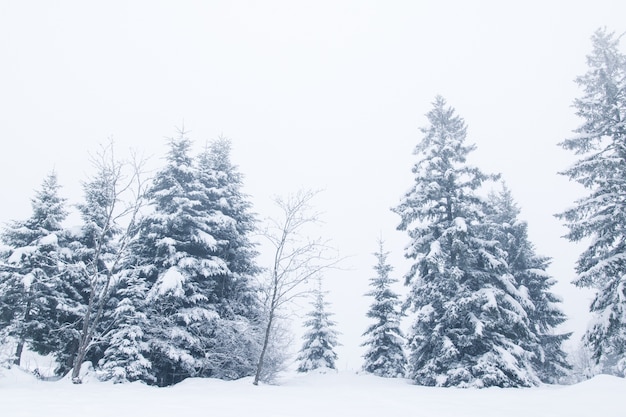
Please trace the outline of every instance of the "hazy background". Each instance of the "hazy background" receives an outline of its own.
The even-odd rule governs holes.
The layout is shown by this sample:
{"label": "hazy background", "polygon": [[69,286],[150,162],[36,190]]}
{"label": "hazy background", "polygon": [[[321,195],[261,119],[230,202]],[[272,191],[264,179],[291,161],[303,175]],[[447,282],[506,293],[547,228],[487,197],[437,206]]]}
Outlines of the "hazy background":
{"label": "hazy background", "polygon": [[556,173],[572,163],[574,157],[556,145],[579,125],[570,104],[581,92],[572,80],[586,71],[585,55],[591,51],[590,35],[602,25],[619,33],[625,32],[626,2],[620,1],[273,1],[254,2],[232,1],[0,1],[0,223],[30,216],[30,199],[46,174],[56,168],[65,195],[73,204],[81,199],[80,181],[89,173],[88,154],[112,136],[121,154],[131,147],[152,156],[153,167],[161,165],[167,137],[176,136],[176,128],[184,126],[199,149],[207,141],[222,135],[233,139],[233,160],[245,175],[245,187],[261,219],[272,213],[271,197],[304,188],[325,189],[317,200],[317,209],[324,212],[323,233],[347,259],[343,270],[327,273],[326,284],[341,333],[340,369],[359,368],[361,335],[369,322],[364,316],[371,300],[362,296],[372,275],[377,238],[383,234],[397,278],[401,278],[409,267],[403,257],[406,234],[395,231],[399,218],[389,210],[412,184],[413,150],[418,141],[434,96],[441,93],[468,123],[468,140],[479,145],[471,161],[487,172],[501,172],[521,207],[539,254],[554,257],[550,272],[559,282],[554,291],[564,296],[564,309],[571,319],[566,327],[577,332],[576,341],[586,324],[589,293],[571,287],[574,263],[581,249],[560,238],[566,231],[552,215],[571,205],[581,189]]}

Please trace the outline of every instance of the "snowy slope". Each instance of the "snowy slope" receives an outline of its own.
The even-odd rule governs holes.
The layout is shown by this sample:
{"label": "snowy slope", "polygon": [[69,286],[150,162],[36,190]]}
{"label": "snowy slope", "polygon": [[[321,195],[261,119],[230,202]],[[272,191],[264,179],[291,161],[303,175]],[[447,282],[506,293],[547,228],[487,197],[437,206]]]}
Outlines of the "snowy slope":
{"label": "snowy slope", "polygon": [[293,416],[303,417],[336,416],[379,416],[391,415],[451,417],[491,417],[592,416],[613,417],[626,416],[622,395],[626,392],[626,379],[603,376],[572,386],[550,386],[526,389],[468,389],[432,388],[415,386],[404,380],[394,380],[345,372],[326,374],[297,375],[285,379],[280,386],[261,385],[255,388],[249,378],[231,382],[205,379],[191,379],[169,388],[156,388],[137,383],[121,385],[91,381],[79,386],[71,384],[69,380],[54,382],[38,381],[21,371],[13,369],[0,378],[0,415],[10,417],[45,415],[49,417],[87,416],[100,417],[148,416],[152,417],[169,416],[241,416],[270,417]]}

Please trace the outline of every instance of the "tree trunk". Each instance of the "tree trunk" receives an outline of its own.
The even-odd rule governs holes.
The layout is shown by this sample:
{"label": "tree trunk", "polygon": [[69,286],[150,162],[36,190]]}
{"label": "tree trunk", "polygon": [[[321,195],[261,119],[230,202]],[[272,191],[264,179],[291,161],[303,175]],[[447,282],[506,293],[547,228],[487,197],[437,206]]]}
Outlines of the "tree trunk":
{"label": "tree trunk", "polygon": [[274,266],[274,270],[272,274],[273,280],[271,299],[269,306],[268,321],[265,331],[263,346],[259,359],[255,376],[253,383],[256,386],[259,382],[264,363],[265,354],[269,345],[269,340],[271,336],[271,327],[273,322],[273,318],[278,304],[278,281],[277,270],[278,266],[277,259],[275,256]]}
{"label": "tree trunk", "polygon": [[81,344],[78,351],[74,362],[74,366],[72,372],[72,382],[75,384],[81,384],[82,382],[80,376],[81,367],[86,355],[86,345]]}
{"label": "tree trunk", "polygon": [[79,344],[73,366],[72,373],[72,383],[77,384],[83,383],[80,379],[80,373],[83,360],[84,361],[89,343],[91,334],[90,329],[91,313],[95,296],[93,282],[90,286],[91,288],[89,300],[84,318],[79,340],[78,339]]}
{"label": "tree trunk", "polygon": [[[25,344],[26,332],[23,330],[19,341],[17,345],[13,363],[17,366],[20,366],[21,362],[21,358]],[[32,304],[32,298],[29,296],[24,315],[23,321],[25,325],[29,322],[31,315],[30,313]]]}
{"label": "tree trunk", "polygon": [[15,354],[13,363],[17,366],[20,366],[22,353],[25,343],[25,342],[23,338],[18,342]]}
{"label": "tree trunk", "polygon": [[[83,332],[84,337],[81,337],[76,355],[73,366],[72,373],[72,383],[77,384],[83,383],[80,378],[80,373],[83,361],[84,361],[90,341],[88,336]],[[88,323],[86,317],[85,322]]]}
{"label": "tree trunk", "polygon": [[[95,302],[96,298],[94,283],[99,275],[95,272],[91,281],[91,291],[87,310],[84,318],[81,335],[77,354],[72,373],[72,381],[77,384],[81,384],[80,375],[81,367],[91,343],[94,338],[94,333],[99,323],[104,311],[105,302],[108,300],[110,282],[111,284],[112,275],[111,271],[107,271],[106,276],[106,282],[98,303]],[[95,303],[97,307],[93,319],[91,313]]]}
{"label": "tree trunk", "polygon": [[263,367],[265,355],[269,344],[269,340],[271,331],[271,327],[273,319],[273,307],[269,314],[267,326],[265,330],[264,341],[262,349],[257,366],[255,377],[253,383],[254,385],[258,385]]}

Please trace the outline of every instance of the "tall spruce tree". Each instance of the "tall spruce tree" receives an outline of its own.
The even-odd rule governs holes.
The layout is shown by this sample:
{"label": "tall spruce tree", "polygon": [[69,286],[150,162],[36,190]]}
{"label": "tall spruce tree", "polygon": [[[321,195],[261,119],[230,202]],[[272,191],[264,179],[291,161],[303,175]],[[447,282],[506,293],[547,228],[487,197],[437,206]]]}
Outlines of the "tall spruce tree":
{"label": "tall spruce tree", "polygon": [[505,254],[498,242],[488,238],[487,202],[476,193],[486,180],[496,179],[467,164],[467,157],[476,147],[466,144],[466,124],[442,98],[437,96],[428,115],[429,125],[422,129],[424,137],[414,150],[419,158],[413,169],[415,183],[394,211],[402,217],[398,230],[407,231],[411,240],[404,256],[415,261],[404,278],[411,289],[406,305],[416,313],[416,319],[408,338],[410,344],[409,375],[417,384],[435,386],[485,387],[492,386],[511,387],[536,385],[540,380],[532,368],[532,353],[520,341],[532,336],[527,314],[519,300],[524,295],[515,287],[515,279],[508,272]]}
{"label": "tall spruce tree", "polygon": [[377,261],[375,266],[376,276],[370,279],[371,290],[365,295],[375,298],[367,314],[369,318],[374,319],[375,323],[369,326],[364,335],[368,339],[362,344],[368,348],[364,356],[365,361],[363,367],[365,371],[381,377],[401,377],[405,375],[407,362],[404,352],[405,339],[400,328],[400,322],[401,314],[399,310],[400,301],[398,295],[392,291],[391,287],[397,280],[390,277],[392,266],[387,263],[388,252],[384,252],[383,241],[379,240],[379,249],[375,254]]}
{"label": "tall spruce tree", "polygon": [[570,337],[572,333],[559,333],[556,328],[567,319],[560,308],[561,299],[552,292],[551,288],[557,282],[546,271],[550,263],[550,259],[536,254],[534,246],[529,240],[527,223],[519,219],[520,210],[508,188],[504,185],[501,191],[491,193],[489,197],[491,211],[489,219],[493,226],[491,230],[493,236],[500,244],[506,255],[509,272],[515,279],[515,284],[523,296],[519,301],[527,313],[533,335],[525,340],[528,350],[533,352],[533,366],[541,381],[547,383],[556,383],[561,378],[567,376],[571,367],[568,362],[566,353],[562,350],[562,344]]}
{"label": "tall spruce tree", "polygon": [[63,298],[62,289],[67,240],[62,224],[66,217],[65,199],[59,196],[59,188],[56,173],[52,172],[45,179],[32,200],[32,216],[26,220],[13,222],[2,232],[2,241],[9,247],[0,261],[0,340],[12,340],[15,344],[13,363],[20,365],[22,353],[26,346],[41,354],[53,353],[67,341],[62,337],[68,334],[59,330],[59,317],[64,306],[72,304]]}
{"label": "tall spruce tree", "polygon": [[180,136],[170,141],[165,167],[156,174],[153,184],[148,193],[148,200],[152,210],[141,222],[139,236],[134,242],[132,248],[140,276],[147,283],[148,291],[145,306],[149,325],[146,330],[146,337],[150,344],[150,358],[154,379],[158,385],[170,385],[190,376],[199,376],[204,366],[205,348],[210,341],[212,325],[218,317],[215,304],[215,282],[212,278],[228,272],[226,262],[215,255],[217,242],[206,225],[207,221],[202,209],[202,201],[200,187],[195,174],[190,154],[191,142],[181,131]]}
{"label": "tall spruce tree", "polygon": [[149,383],[154,383],[155,379],[151,371],[152,365],[149,359],[149,345],[145,335],[149,324],[144,305],[147,293],[147,285],[145,280],[131,268],[127,266],[117,281],[114,297],[116,302],[113,310],[110,314],[113,322],[112,328],[108,335],[108,343],[102,357],[99,361],[101,379],[110,380],[116,383],[130,382],[139,380]]}
{"label": "tall spruce tree", "polygon": [[307,331],[303,337],[304,342],[297,359],[299,361],[298,372],[308,372],[314,370],[336,369],[336,365],[337,355],[334,349],[339,344],[337,339],[338,333],[335,328],[336,323],[329,318],[333,315],[328,309],[330,304],[325,299],[325,292],[321,289],[321,281],[314,293],[314,299],[312,303],[313,309],[306,315],[310,318],[304,322]]}
{"label": "tall spruce tree", "polygon": [[256,220],[251,210],[252,204],[242,190],[243,184],[243,176],[231,162],[231,141],[224,137],[211,142],[199,156],[197,165],[198,179],[200,184],[203,210],[210,214],[208,226],[216,240],[216,254],[227,263],[228,271],[223,276],[215,277],[217,295],[220,300],[221,310],[220,314],[224,317],[242,316],[256,319],[260,308],[257,303],[252,278],[261,271],[255,261],[257,254],[251,235],[256,229]]}
{"label": "tall spruce tree", "polygon": [[[158,385],[169,385],[191,376],[200,376],[233,379],[249,375],[253,372],[259,345],[258,334],[253,322],[255,312],[254,303],[248,301],[254,297],[251,277],[257,271],[253,260],[254,250],[248,235],[253,226],[248,204],[239,189],[240,179],[234,167],[227,165],[229,148],[216,145],[201,156],[198,167],[190,155],[192,142],[180,131],[180,137],[171,140],[165,167],[157,173],[148,195],[152,210],[142,221],[138,237],[133,246],[134,259],[132,263],[138,266],[138,279],[144,280],[148,289],[144,309],[148,323],[144,336],[150,347],[151,374]],[[231,178],[223,178],[226,167]]]}
{"label": "tall spruce tree", "polygon": [[575,113],[584,121],[575,131],[575,136],[562,142],[562,147],[575,153],[581,158],[562,174],[583,185],[588,191],[588,195],[576,201],[575,205],[557,216],[564,220],[570,232],[565,236],[570,240],[576,242],[589,239],[589,245],[579,257],[576,266],[577,277],[573,282],[578,286],[596,289],[597,293],[590,307],[593,317],[583,340],[590,349],[602,372],[626,377],[626,263],[624,255],[626,249],[626,170],[626,57],[619,49],[619,37],[602,28],[592,35],[592,53],[587,56],[588,72],[576,79],[576,83],[583,88],[583,95],[574,101]]}

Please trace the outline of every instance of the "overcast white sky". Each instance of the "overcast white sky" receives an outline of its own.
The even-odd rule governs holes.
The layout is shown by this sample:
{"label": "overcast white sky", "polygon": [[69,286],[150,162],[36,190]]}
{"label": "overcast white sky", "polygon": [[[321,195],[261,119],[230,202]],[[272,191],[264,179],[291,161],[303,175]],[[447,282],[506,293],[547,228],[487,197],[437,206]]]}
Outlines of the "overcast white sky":
{"label": "overcast white sky", "polygon": [[56,168],[65,196],[75,203],[80,199],[80,182],[89,171],[87,155],[112,136],[120,152],[131,147],[152,155],[157,166],[165,150],[165,142],[183,123],[198,146],[222,134],[233,139],[233,160],[245,175],[245,185],[261,218],[270,213],[270,197],[304,188],[324,188],[317,207],[325,213],[324,233],[348,259],[345,270],[328,274],[326,282],[342,334],[341,368],[360,367],[360,336],[369,322],[363,317],[370,301],[363,297],[375,261],[376,239],[383,233],[398,279],[407,271],[402,255],[407,236],[395,231],[398,217],[390,211],[411,184],[412,150],[421,138],[419,130],[436,94],[442,94],[468,123],[468,140],[479,145],[471,161],[487,172],[501,172],[517,200],[539,253],[555,258],[550,272],[560,281],[556,291],[565,298],[564,308],[573,320],[567,326],[579,332],[585,325],[588,295],[569,286],[579,248],[560,238],[566,232],[552,215],[571,205],[581,190],[556,173],[571,164],[573,157],[557,146],[579,124],[570,103],[581,93],[572,79],[586,71],[585,55],[590,51],[590,35],[602,25],[619,33],[626,31],[626,2],[616,0],[570,1],[272,1],[254,2],[232,1],[0,1],[0,222],[29,217],[31,195],[49,171]]}

